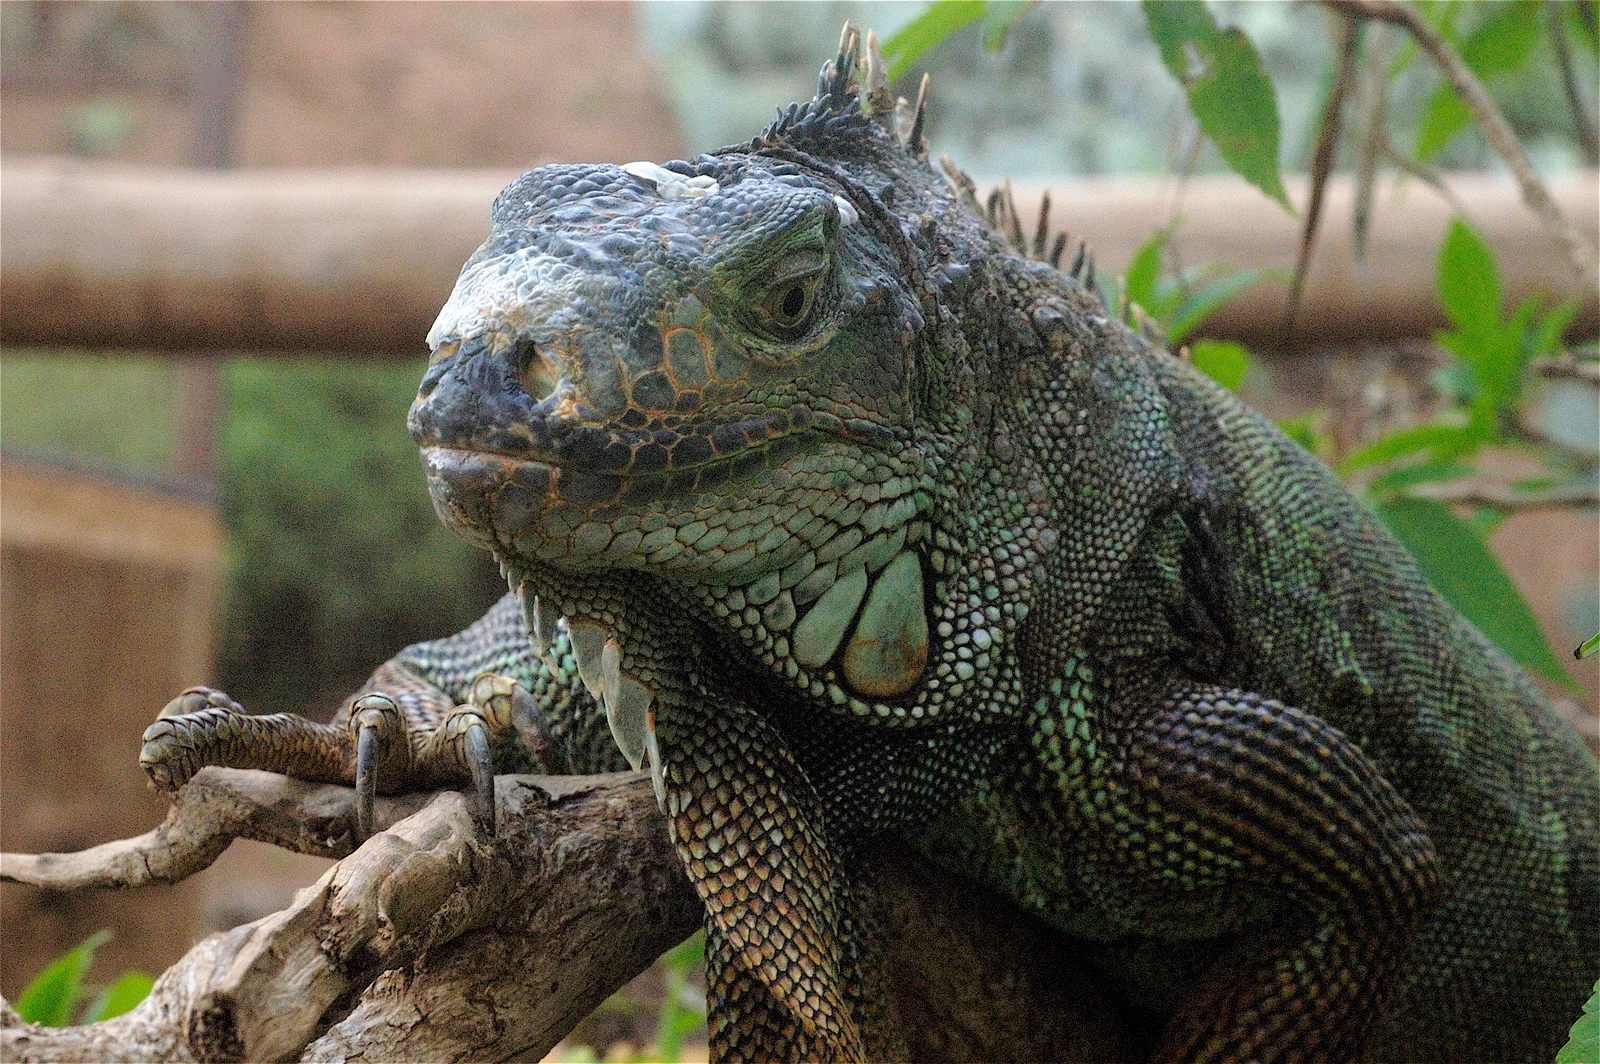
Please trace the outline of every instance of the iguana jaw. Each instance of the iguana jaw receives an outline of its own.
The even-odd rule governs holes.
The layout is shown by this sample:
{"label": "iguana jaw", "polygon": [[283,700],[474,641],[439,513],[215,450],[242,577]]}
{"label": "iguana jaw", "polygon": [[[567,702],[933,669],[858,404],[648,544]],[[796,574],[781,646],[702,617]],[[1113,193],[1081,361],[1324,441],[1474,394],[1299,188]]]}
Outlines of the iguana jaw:
{"label": "iguana jaw", "polygon": [[[613,471],[573,461],[560,448],[525,445],[515,449],[502,440],[422,440],[422,456],[436,510],[449,526],[480,546],[523,561],[568,570],[641,569],[699,577],[715,583],[735,583],[761,563],[722,530],[799,515],[808,500],[833,492],[840,470],[858,466],[861,442],[836,418],[793,407],[782,418],[755,419],[736,430],[744,445],[682,469]],[[762,560],[792,560],[795,550],[767,540]]]}
{"label": "iguana jaw", "polygon": [[507,328],[512,336],[491,335],[443,341],[434,355],[410,415],[410,432],[419,446],[499,455],[577,474],[641,480],[664,480],[736,458],[751,450],[812,429],[861,442],[883,445],[888,434],[866,425],[849,426],[838,416],[797,401],[778,408],[748,402],[723,415],[712,412],[696,416],[640,405],[629,407],[635,418],[602,416],[595,411],[601,389],[582,376],[593,369],[575,354],[564,350],[558,363],[546,348],[574,348],[589,342],[586,333],[568,334],[551,341],[522,336]]}

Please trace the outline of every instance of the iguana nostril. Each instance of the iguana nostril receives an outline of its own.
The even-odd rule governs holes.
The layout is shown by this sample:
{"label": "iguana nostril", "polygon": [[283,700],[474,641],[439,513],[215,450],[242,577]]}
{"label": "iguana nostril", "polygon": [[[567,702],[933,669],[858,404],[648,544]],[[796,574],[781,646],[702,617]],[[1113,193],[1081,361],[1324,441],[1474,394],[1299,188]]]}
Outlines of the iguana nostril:
{"label": "iguana nostril", "polygon": [[525,339],[518,342],[515,351],[518,377],[523,390],[536,401],[542,401],[555,391],[560,375],[559,370],[554,364],[532,340]]}
{"label": "iguana nostril", "polygon": [[453,363],[446,361],[438,361],[430,365],[425,373],[419,386],[418,399],[424,399],[429,397],[449,370],[453,367]]}

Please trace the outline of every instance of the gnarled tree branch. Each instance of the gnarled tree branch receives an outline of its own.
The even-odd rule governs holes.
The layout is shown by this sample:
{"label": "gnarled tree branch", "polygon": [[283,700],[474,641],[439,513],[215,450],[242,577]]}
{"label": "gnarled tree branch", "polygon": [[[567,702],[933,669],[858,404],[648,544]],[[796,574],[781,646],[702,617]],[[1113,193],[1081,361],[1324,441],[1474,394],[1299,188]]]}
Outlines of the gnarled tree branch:
{"label": "gnarled tree branch", "polygon": [[[542,1055],[598,1003],[699,926],[701,908],[672,854],[647,782],[617,777],[503,777],[497,782],[502,831],[490,845],[476,842],[464,801],[454,791],[380,803],[378,824],[386,829],[333,867],[286,910],[203,941],[158,980],[149,997],[134,1011],[104,1023],[61,1029],[9,1026],[0,1035],[6,1060],[238,1060],[311,1059],[457,1060]],[[214,859],[232,836],[260,838],[307,852],[336,855],[345,848],[353,791],[253,772],[208,768],[182,792],[166,824],[145,836],[74,855],[4,856],[4,877],[53,887],[129,885],[180,877]]]}
{"label": "gnarled tree branch", "polygon": [[[648,781],[637,776],[564,777],[502,776],[496,781],[500,831],[489,844],[475,840],[464,800],[454,792],[379,800],[376,836],[351,853],[348,832],[354,793],[341,786],[306,784],[263,772],[206,768],[179,795],[165,824],[146,835],[71,855],[0,855],[0,877],[46,888],[125,887],[178,880],[213,861],[235,836],[342,859],[283,911],[204,940],[159,978],[149,997],[130,1013],[102,1023],[60,1029],[27,1025],[9,1007],[0,1011],[0,1058],[10,1061],[465,1060],[540,1057],[604,999],[701,924],[701,908],[668,842]],[[1128,1060],[1143,1040],[1060,936],[906,851],[885,844],[868,854],[878,873],[863,892],[869,921],[885,929],[886,992],[912,1059]]]}

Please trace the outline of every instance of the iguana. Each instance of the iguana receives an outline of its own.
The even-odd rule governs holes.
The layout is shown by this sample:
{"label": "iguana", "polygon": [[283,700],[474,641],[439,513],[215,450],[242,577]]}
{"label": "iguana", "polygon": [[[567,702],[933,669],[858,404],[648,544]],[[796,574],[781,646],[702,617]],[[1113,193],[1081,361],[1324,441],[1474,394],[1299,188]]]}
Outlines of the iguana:
{"label": "iguana", "polygon": [[929,165],[922,103],[893,99],[875,39],[848,28],[811,101],[789,107],[755,139],[686,162],[541,166],[507,186],[428,339],[433,354],[408,420],[441,518],[501,561],[513,591],[462,634],[402,650],[330,726],[287,715],[249,717],[219,691],[186,691],[146,733],[142,761],[160,787],[174,788],[208,762],[356,783],[367,833],[373,792],[466,784],[488,832],[494,771],[649,769],[677,853],[706,907],[710,1047],[716,1060],[881,1059],[897,1051],[878,1004],[874,955],[851,903],[874,871],[854,855],[884,832],[1070,934],[1127,1000],[1163,1019],[1155,1060],[1549,1060],[1600,972],[1600,774],[1530,680],[1427,587],[1416,566],[1330,472],[1230,394],[1108,311],[1084,275],[1008,219],[992,226],[959,169]]}

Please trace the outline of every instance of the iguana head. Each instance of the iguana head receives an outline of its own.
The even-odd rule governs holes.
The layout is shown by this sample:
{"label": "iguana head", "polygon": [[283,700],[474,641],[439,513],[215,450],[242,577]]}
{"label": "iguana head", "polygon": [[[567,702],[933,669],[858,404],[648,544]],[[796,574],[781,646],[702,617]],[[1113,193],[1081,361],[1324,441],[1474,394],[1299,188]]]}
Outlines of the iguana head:
{"label": "iguana head", "polygon": [[[433,356],[410,416],[438,513],[464,535],[497,554],[514,580],[560,600],[579,644],[580,588],[612,587],[603,630],[611,636],[630,594],[651,596],[734,629],[753,659],[798,690],[855,713],[921,719],[944,697],[932,667],[946,638],[987,648],[1001,628],[978,609],[938,602],[948,562],[930,513],[960,478],[935,467],[981,459],[948,446],[973,419],[972,378],[989,371],[967,348],[962,329],[994,330],[961,307],[971,262],[990,259],[988,229],[959,205],[961,186],[928,167],[918,107],[891,99],[873,39],[858,80],[856,31],[848,26],[839,56],[824,67],[816,99],[789,109],[753,141],[687,162],[545,166],[519,177],[495,201],[489,238],[467,263],[429,338]],[[944,665],[944,692],[972,673],[970,646],[956,675]]]}
{"label": "iguana head", "polygon": [[[713,531],[775,509],[826,513],[848,481],[872,481],[897,464],[896,431],[906,429],[910,356],[918,323],[915,299],[845,193],[791,165],[753,156],[724,156],[688,163],[546,166],[523,176],[497,198],[489,239],[467,264],[430,337],[434,355],[411,418],[445,516],[473,536],[494,536],[496,549],[568,570],[631,568],[677,573],[716,583],[736,583],[771,564],[779,541],[730,547]],[[478,479],[512,475],[486,493]]]}

